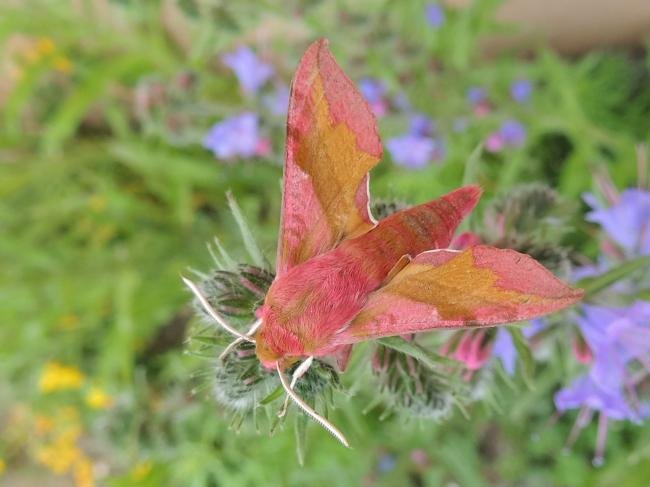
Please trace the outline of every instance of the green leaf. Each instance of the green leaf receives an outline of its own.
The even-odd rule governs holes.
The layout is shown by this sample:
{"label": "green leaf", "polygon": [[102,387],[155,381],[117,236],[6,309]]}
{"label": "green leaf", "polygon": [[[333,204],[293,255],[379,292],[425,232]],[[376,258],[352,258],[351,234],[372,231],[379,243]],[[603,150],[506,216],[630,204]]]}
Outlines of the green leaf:
{"label": "green leaf", "polygon": [[628,261],[613,269],[597,276],[584,278],[577,282],[576,286],[585,290],[585,297],[590,297],[617,282],[632,275],[636,272],[650,265],[650,256],[644,256]]}
{"label": "green leaf", "polygon": [[236,266],[236,262],[231,257],[225,249],[220,240],[216,237],[214,237],[214,245],[219,253],[220,259],[218,258],[216,254],[212,249],[212,248],[208,243],[208,249],[212,257],[219,269],[225,270],[228,269],[234,269]]}
{"label": "green leaf", "polygon": [[230,209],[235,219],[240,231],[246,249],[254,264],[262,268],[268,268],[268,263],[257,243],[244,217],[231,192],[229,190],[226,195]]}
{"label": "green leaf", "polygon": [[294,418],[294,429],[296,441],[296,452],[298,460],[300,466],[304,466],[304,462],[306,454],[307,442],[307,437],[306,433],[307,427],[307,419],[306,415],[302,414],[296,414]]}
{"label": "green leaf", "polygon": [[191,337],[191,340],[204,344],[209,345],[227,345],[228,342],[222,337],[203,335],[196,335]]}
{"label": "green leaf", "polygon": [[135,56],[119,56],[115,59],[107,62],[93,70],[89,70],[84,80],[80,83],[69,97],[63,102],[58,110],[51,119],[47,121],[42,139],[42,147],[47,154],[59,149],[64,142],[74,134],[91,105],[102,99],[111,85],[117,79],[121,79],[129,74],[145,71],[151,64],[147,57]]}
{"label": "green leaf", "polygon": [[429,351],[420,346],[412,341],[408,341],[400,337],[385,337],[377,340],[378,343],[384,346],[403,353],[416,359],[432,370],[436,371],[445,366],[458,367],[458,362],[451,360],[440,355]]}
{"label": "green leaf", "polygon": [[267,395],[267,396],[260,400],[259,404],[261,405],[265,405],[269,404],[277,399],[283,395],[283,390],[282,386],[278,386],[277,388]]}
{"label": "green leaf", "polygon": [[518,326],[509,326],[506,328],[511,335],[522,366],[520,369],[522,372],[522,376],[528,388],[532,390],[534,386],[532,382],[532,378],[534,374],[535,363],[530,349],[520,327]]}
{"label": "green leaf", "polygon": [[465,166],[462,184],[467,185],[472,183],[476,183],[478,179],[478,171],[479,165],[481,161],[481,156],[483,152],[483,144],[481,143],[477,145],[470,155]]}

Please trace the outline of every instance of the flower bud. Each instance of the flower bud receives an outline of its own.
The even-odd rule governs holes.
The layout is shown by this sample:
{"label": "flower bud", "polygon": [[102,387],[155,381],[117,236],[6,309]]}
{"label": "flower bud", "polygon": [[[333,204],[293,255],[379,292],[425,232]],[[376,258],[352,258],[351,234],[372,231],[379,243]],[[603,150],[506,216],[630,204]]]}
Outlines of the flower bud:
{"label": "flower bud", "polygon": [[277,374],[264,368],[255,355],[255,345],[249,342],[241,342],[231,352],[222,359],[216,362],[214,370],[214,397],[220,404],[238,412],[246,412],[251,410],[266,396],[280,384]]}
{"label": "flower bud", "polygon": [[[264,269],[252,265],[240,264],[235,271],[214,270],[209,278],[203,281],[200,286],[207,299],[217,312],[226,317],[250,323],[255,319],[254,313],[262,302],[274,278],[274,274]],[[214,321],[206,313],[204,309],[195,301],[196,312],[208,322]]]}
{"label": "flower bud", "polygon": [[449,414],[454,398],[454,389],[452,385],[444,380],[442,376],[428,368],[411,356],[384,346],[377,346],[372,359],[372,366],[373,374],[380,380],[382,392],[385,393],[389,409],[403,411],[415,418],[434,420],[442,419]]}
{"label": "flower bud", "polygon": [[593,360],[593,353],[589,345],[584,338],[581,333],[577,332],[575,333],[573,341],[572,346],[574,354],[577,360],[581,363],[586,365],[590,364]]}

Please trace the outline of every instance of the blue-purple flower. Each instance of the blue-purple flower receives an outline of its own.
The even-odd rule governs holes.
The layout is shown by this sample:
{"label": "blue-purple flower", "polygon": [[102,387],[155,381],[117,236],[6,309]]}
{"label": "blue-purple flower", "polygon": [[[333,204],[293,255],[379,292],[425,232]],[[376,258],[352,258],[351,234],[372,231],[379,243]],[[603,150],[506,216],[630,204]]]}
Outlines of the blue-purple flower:
{"label": "blue-purple flower", "polygon": [[639,413],[630,407],[624,393],[622,386],[614,388],[604,388],[594,381],[590,374],[584,374],[576,379],[567,387],[559,391],[555,396],[555,404],[558,410],[563,412],[572,409],[579,409],[586,408],[600,412],[613,419],[620,420],[628,420],[636,422],[640,421]]}
{"label": "blue-purple flower", "polygon": [[445,12],[444,8],[440,4],[436,3],[429,3],[425,9],[425,16],[427,21],[429,25],[435,29],[441,28],[446,19]]}
{"label": "blue-purple flower", "polygon": [[388,139],[386,143],[387,148],[396,163],[412,169],[419,169],[425,167],[430,163],[434,161],[442,161],[446,156],[446,148],[442,139],[434,136],[435,130],[435,125],[433,121],[424,115],[416,114],[411,117],[410,124],[410,130],[406,134]]}
{"label": "blue-purple flower", "polygon": [[472,106],[474,114],[479,118],[487,116],[492,110],[492,105],[488,97],[487,91],[484,87],[473,86],[468,89],[467,95],[467,99]]}
{"label": "blue-purple flower", "polygon": [[262,155],[267,154],[270,150],[269,140],[260,135],[258,116],[254,113],[246,112],[239,115],[228,118],[214,125],[206,136],[203,141],[203,146],[213,152],[216,158],[224,160],[229,160],[237,157],[246,158],[250,158],[256,155]]}
{"label": "blue-purple flower", "polygon": [[380,473],[384,474],[394,470],[397,464],[397,459],[394,454],[390,453],[384,453],[379,459],[377,463],[377,468]]}
{"label": "blue-purple flower", "polygon": [[411,169],[420,169],[426,167],[430,162],[444,158],[445,149],[440,140],[421,136],[414,134],[408,133],[401,136],[391,138],[387,140],[386,146],[392,157],[397,164],[402,165]]}
{"label": "blue-purple flower", "polygon": [[515,146],[519,146],[523,145],[526,139],[527,133],[526,129],[523,124],[516,120],[513,119],[507,120],[501,125],[499,132],[503,138],[506,145]]}
{"label": "blue-purple flower", "polygon": [[246,46],[242,46],[235,51],[222,56],[223,63],[234,71],[239,81],[242,90],[247,94],[255,94],[270,78],[273,74],[274,70],[272,66],[260,60],[254,52]]}
{"label": "blue-purple flower", "polygon": [[437,129],[435,122],[430,118],[425,115],[421,114],[415,114],[411,116],[410,123],[410,128],[409,132],[415,135],[419,135],[424,137],[428,137],[433,135]]}
{"label": "blue-purple flower", "polygon": [[[511,334],[507,329],[500,327],[497,331],[492,350],[492,355],[501,361],[505,371],[512,376],[515,372],[518,353]],[[528,340],[532,340],[534,336],[546,328],[547,324],[545,320],[541,319],[530,320],[530,324],[521,328],[523,336]]]}
{"label": "blue-purple flower", "polygon": [[650,255],[650,191],[638,189],[626,189],[620,196],[617,202],[607,208],[599,202],[593,194],[587,193],[582,197],[592,209],[587,215],[587,220],[600,224],[609,237],[615,242],[630,256]]}
{"label": "blue-purple flower", "polygon": [[470,104],[475,105],[488,101],[486,88],[475,86],[473,86],[468,89],[467,94],[467,98]]}
{"label": "blue-purple flower", "polygon": [[500,360],[506,372],[510,375],[514,375],[516,366],[517,353],[512,336],[505,328],[498,328],[492,351],[493,355]]}
{"label": "blue-purple flower", "polygon": [[593,354],[593,361],[590,373],[592,380],[603,388],[610,390],[620,387],[628,378],[628,364],[634,360],[640,360],[645,365],[650,364],[650,302],[642,301],[637,301],[630,306],[621,308],[587,305],[583,306],[584,315],[578,319],[578,324],[583,335]]}
{"label": "blue-purple flower", "polygon": [[529,101],[532,95],[533,91],[533,85],[531,81],[526,79],[518,79],[511,84],[510,89],[510,94],[513,100],[519,103],[524,103]]}
{"label": "blue-purple flower", "polygon": [[359,88],[364,97],[377,117],[382,117],[388,112],[388,102],[386,98],[387,88],[383,82],[374,78],[363,78],[359,83]]}
{"label": "blue-purple flower", "polygon": [[290,94],[289,89],[286,85],[282,84],[277,86],[273,93],[271,93],[263,97],[263,102],[273,115],[282,116],[287,115]]}
{"label": "blue-purple flower", "polygon": [[[602,464],[609,419],[620,420],[628,420],[639,423],[649,414],[648,405],[641,402],[636,394],[636,386],[643,380],[647,379],[650,369],[650,302],[637,301],[630,306],[618,308],[587,305],[583,306],[584,316],[577,321],[583,337],[591,350],[592,357],[590,371],[574,380],[572,384],[559,391],[555,396],[555,403],[558,410],[581,409],[568,441],[569,446],[575,441],[580,430],[590,422],[593,411],[599,411],[598,437],[594,464]],[[638,365],[632,368],[634,361]]]}
{"label": "blue-purple flower", "polygon": [[503,122],[498,131],[489,134],[485,142],[486,149],[490,152],[499,152],[508,147],[517,147],[524,144],[527,136],[527,132],[525,126],[516,120],[512,119]]}

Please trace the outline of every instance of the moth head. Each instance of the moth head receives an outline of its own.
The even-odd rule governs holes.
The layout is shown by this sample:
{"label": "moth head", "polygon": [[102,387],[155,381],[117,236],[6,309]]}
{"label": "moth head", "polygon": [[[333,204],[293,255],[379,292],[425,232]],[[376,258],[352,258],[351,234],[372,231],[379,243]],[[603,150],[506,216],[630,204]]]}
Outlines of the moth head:
{"label": "moth head", "polygon": [[269,369],[275,369],[276,365],[281,358],[281,354],[272,348],[266,338],[265,330],[263,328],[257,334],[255,338],[256,354],[263,366]]}

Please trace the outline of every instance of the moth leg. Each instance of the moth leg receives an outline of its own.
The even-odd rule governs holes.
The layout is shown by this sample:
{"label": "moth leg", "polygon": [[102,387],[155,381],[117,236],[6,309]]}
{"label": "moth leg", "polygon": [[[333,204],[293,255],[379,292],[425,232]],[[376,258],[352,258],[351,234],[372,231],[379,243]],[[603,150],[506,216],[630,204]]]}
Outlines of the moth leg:
{"label": "moth leg", "polygon": [[207,313],[221,326],[232,334],[245,341],[255,343],[254,339],[243,334],[229,324],[228,324],[226,320],[217,313],[199,289],[197,285],[183,276],[182,279],[185,284],[192,292],[199,301],[202,306]]}
{"label": "moth leg", "polygon": [[[298,366],[294,372],[293,371],[291,382],[289,387],[293,390],[297,382],[308,370],[311,366],[313,362],[314,357],[310,356]],[[289,397],[288,395],[285,399],[282,409],[278,413],[278,417],[283,417],[286,413],[288,407]]]}
{"label": "moth leg", "polygon": [[[246,341],[242,338],[238,337],[226,347],[223,351],[219,356],[220,361],[227,356],[233,348],[244,341]],[[258,318],[251,326],[247,332],[245,336],[251,337],[257,330],[262,324],[262,320]]]}
{"label": "moth leg", "polygon": [[304,400],[300,398],[290,386],[280,367],[280,363],[276,363],[276,369],[281,383],[286,392],[291,399],[310,416],[322,426],[344,445],[349,448],[349,443],[343,434],[333,425],[308,405]]}

